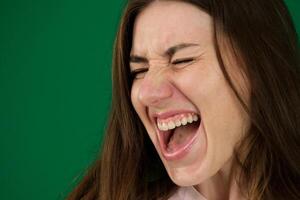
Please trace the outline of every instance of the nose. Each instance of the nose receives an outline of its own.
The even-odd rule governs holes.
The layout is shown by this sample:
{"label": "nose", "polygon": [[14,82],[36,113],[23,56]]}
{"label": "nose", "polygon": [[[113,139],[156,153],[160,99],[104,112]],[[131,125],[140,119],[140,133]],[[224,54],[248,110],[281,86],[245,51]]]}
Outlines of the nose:
{"label": "nose", "polygon": [[139,89],[138,98],[140,102],[146,106],[157,106],[155,107],[163,106],[173,94],[172,84],[171,83],[166,76],[161,73],[154,73],[149,70],[143,79]]}

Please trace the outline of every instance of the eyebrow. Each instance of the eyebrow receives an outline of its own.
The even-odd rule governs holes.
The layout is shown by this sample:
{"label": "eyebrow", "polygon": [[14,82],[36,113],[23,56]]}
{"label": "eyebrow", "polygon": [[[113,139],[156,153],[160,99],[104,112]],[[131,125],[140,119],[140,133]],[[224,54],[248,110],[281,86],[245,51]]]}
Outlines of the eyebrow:
{"label": "eyebrow", "polygon": [[[192,43],[181,43],[179,44],[178,44],[168,48],[164,53],[163,55],[166,57],[170,57],[171,58],[176,52],[185,48],[191,47],[194,46],[199,46],[198,44]],[[140,56],[136,55],[132,54],[134,55],[130,55],[130,63],[146,63],[148,62],[147,58]]]}

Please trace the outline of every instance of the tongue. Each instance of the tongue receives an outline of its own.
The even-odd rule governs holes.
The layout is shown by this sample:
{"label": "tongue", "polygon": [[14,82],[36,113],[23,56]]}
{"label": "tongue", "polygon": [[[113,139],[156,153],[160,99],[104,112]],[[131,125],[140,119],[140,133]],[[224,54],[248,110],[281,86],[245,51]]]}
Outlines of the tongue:
{"label": "tongue", "polygon": [[193,137],[196,133],[198,127],[197,123],[191,123],[193,124],[188,124],[184,126],[181,126],[175,129],[173,134],[170,139],[167,147],[167,151],[172,152],[173,152],[182,147],[191,139],[193,138]]}

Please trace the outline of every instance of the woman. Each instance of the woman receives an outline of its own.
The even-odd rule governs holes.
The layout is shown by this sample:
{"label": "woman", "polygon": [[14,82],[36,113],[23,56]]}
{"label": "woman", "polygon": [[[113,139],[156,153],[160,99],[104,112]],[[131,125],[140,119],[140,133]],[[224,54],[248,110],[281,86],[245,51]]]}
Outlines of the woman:
{"label": "woman", "polygon": [[91,168],[85,178],[68,199],[103,199],[107,200],[132,199],[267,199],[300,199],[300,82],[298,53],[296,32],[284,2],[280,0],[253,0],[249,1],[219,0],[193,0],[175,1],[131,0],[125,10],[115,44],[113,71],[113,97],[111,114],[100,158]]}

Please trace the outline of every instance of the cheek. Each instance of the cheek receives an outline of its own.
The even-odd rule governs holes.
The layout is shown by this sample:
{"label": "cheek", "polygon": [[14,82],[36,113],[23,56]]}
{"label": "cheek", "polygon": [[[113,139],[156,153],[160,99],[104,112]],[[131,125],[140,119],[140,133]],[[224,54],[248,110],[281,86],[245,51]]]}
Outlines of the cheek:
{"label": "cheek", "polygon": [[131,89],[131,102],[135,110],[137,111],[138,103],[137,98],[138,100],[138,90],[136,86],[135,85],[134,83]]}
{"label": "cheek", "polygon": [[135,110],[139,116],[140,120],[141,118],[144,123],[145,113],[145,106],[143,106],[143,105],[139,99],[140,85],[139,81],[135,81],[137,82],[133,83],[131,90],[131,101],[133,106]]}
{"label": "cheek", "polygon": [[131,101],[134,108],[139,117],[144,125],[145,127],[146,125],[145,121],[146,119],[146,110],[144,105],[143,107],[143,105],[139,100],[139,84],[133,84],[131,91]]}
{"label": "cheek", "polygon": [[204,124],[207,135],[207,145],[208,149],[207,151],[210,158],[213,171],[216,171],[223,167],[225,164],[233,155],[235,147],[244,134],[244,128],[247,123],[247,119],[246,114],[242,108],[238,100],[235,96],[233,92],[222,78],[221,80],[215,82],[215,86],[211,87],[211,92],[206,93],[205,96],[206,96],[202,103],[202,111],[204,120]]}
{"label": "cheek", "polygon": [[200,110],[206,134],[207,142],[207,156],[206,158],[211,165],[213,171],[215,171],[222,167],[228,159],[232,156],[235,145],[243,134],[244,127],[248,124],[246,115],[234,93],[228,85],[223,75],[218,66],[219,65],[200,66],[188,74],[183,74],[181,78],[177,79],[181,89],[192,102]]}
{"label": "cheek", "polygon": [[146,129],[149,136],[153,143],[154,143],[155,139],[155,133],[152,126],[150,121],[148,119],[147,115],[146,108],[139,100],[139,92],[140,88],[139,87],[139,83],[134,83],[131,90],[131,101],[135,110],[143,124]]}
{"label": "cheek", "polygon": [[144,125],[145,127],[145,113],[144,111],[145,109],[139,100],[139,88],[137,84],[133,84],[131,91],[131,102],[136,112]]}
{"label": "cheek", "polygon": [[242,127],[245,116],[244,117],[243,111],[238,101],[235,97],[227,87],[220,87],[219,92],[211,95],[203,105],[203,115],[209,139],[217,144],[220,149],[224,148],[225,149],[231,149],[242,133]]}

